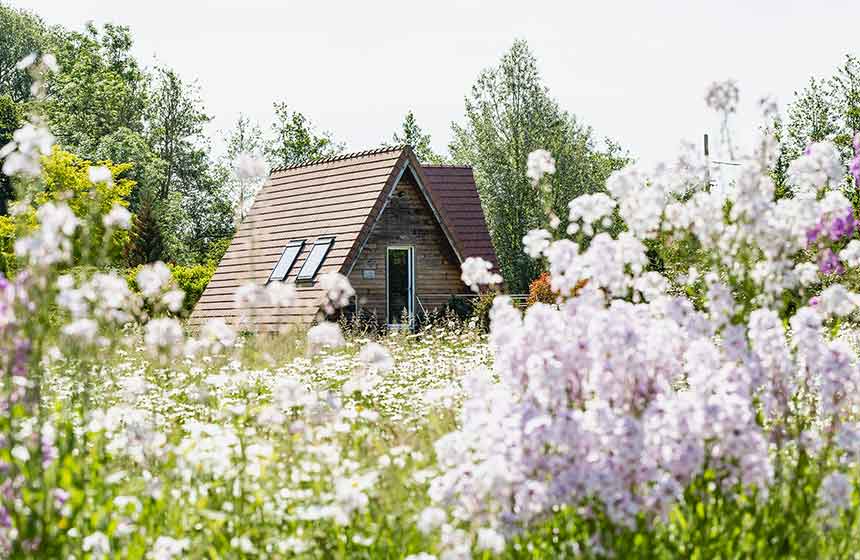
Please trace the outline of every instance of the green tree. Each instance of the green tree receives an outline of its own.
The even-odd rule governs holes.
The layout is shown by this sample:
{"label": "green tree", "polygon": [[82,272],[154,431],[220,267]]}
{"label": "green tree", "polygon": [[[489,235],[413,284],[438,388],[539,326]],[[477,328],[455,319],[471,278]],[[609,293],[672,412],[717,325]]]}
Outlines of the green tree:
{"label": "green tree", "polygon": [[795,92],[795,98],[787,107],[787,117],[782,145],[785,156],[789,161],[798,157],[810,143],[831,140],[839,147],[846,165],[853,155],[852,139],[860,130],[860,59],[849,54],[829,79],[811,78],[807,86],[800,92]]}
{"label": "green tree", "polygon": [[440,155],[433,151],[431,144],[431,137],[429,133],[425,133],[418,124],[413,111],[410,110],[406,115],[402,124],[400,132],[396,132],[393,136],[393,145],[408,145],[412,147],[420,162],[435,164],[439,164],[444,163],[444,158]]}
{"label": "green tree", "polygon": [[49,38],[49,33],[44,23],[41,19],[27,11],[15,9],[0,3],[0,95],[5,94],[10,96],[13,101],[20,103],[29,99],[31,80],[29,75],[16,68],[17,62],[34,52],[41,52]]}
{"label": "green tree", "polygon": [[103,138],[122,128],[141,133],[143,129],[143,116],[146,103],[147,78],[131,54],[132,40],[129,28],[107,24],[100,30],[89,23],[84,33],[62,31],[54,49],[60,65],[60,71],[50,78],[49,95],[45,108],[52,130],[62,145],[86,157],[92,157]]}
{"label": "green tree", "polygon": [[[790,162],[787,150],[783,149],[778,154],[771,173],[771,177],[775,185],[775,194],[777,198],[781,198],[790,196],[791,192],[787,181],[788,177],[787,173]],[[772,134],[778,144],[784,146],[786,142],[785,126],[781,118],[777,116],[772,123],[769,128],[763,132]]]}
{"label": "green tree", "polygon": [[235,170],[242,155],[249,155],[255,157],[263,157],[271,145],[264,136],[262,129],[258,123],[252,121],[246,116],[240,114],[233,128],[225,134],[226,152],[221,164],[224,170],[225,184],[226,189],[235,206],[234,214],[237,222],[242,222],[257,192],[262,185],[261,180],[253,182],[241,179],[236,175]]}
{"label": "green tree", "polygon": [[541,264],[527,257],[522,250],[522,238],[530,229],[547,226],[547,219],[540,193],[526,179],[527,157],[533,150],[548,149],[555,157],[557,172],[551,178],[548,204],[562,222],[560,228],[566,227],[568,202],[578,195],[602,190],[609,174],[627,162],[616,144],[606,140],[604,149],[598,149],[591,129],[560,108],[541,81],[535,58],[524,41],[516,41],[497,66],[483,71],[466,99],[466,121],[464,125],[453,124],[454,140],[449,148],[455,160],[472,166],[503,276],[511,291],[524,292],[541,271]]}
{"label": "green tree", "polygon": [[313,125],[302,113],[290,110],[286,103],[277,101],[274,105],[275,113],[275,120],[272,126],[273,140],[266,150],[267,160],[273,168],[287,166],[303,162],[308,160],[332,156],[342,151],[342,146],[334,142],[330,134],[326,132],[318,133]]}
{"label": "green tree", "polygon": [[787,120],[784,149],[789,160],[794,159],[801,154],[809,143],[822,141],[833,135],[836,131],[833,106],[830,101],[825,81],[811,78],[808,85],[799,93],[795,91],[795,99],[789,106],[787,112]]}
{"label": "green tree", "polygon": [[226,145],[226,154],[229,160],[236,160],[240,154],[261,154],[266,151],[268,143],[264,137],[262,129],[258,123],[251,121],[251,119],[243,114],[240,114],[233,128],[225,135]]}
{"label": "green tree", "polygon": [[140,193],[138,208],[133,218],[129,242],[126,248],[125,258],[128,266],[132,267],[156,261],[162,258],[164,247],[159,222],[156,213],[153,193],[147,189]]}
{"label": "green tree", "polygon": [[852,141],[853,137],[860,132],[860,59],[850,54],[845,56],[845,62],[828,81],[830,101],[833,107],[833,115],[837,133],[834,141],[841,149],[846,161],[853,156]]}
{"label": "green tree", "polygon": [[[10,141],[15,130],[20,126],[22,118],[19,106],[13,101],[11,96],[7,95],[0,95],[0,149]],[[0,216],[8,214],[8,203],[14,199],[14,192],[11,180],[0,171]]]}
{"label": "green tree", "polygon": [[233,233],[232,206],[225,188],[226,176],[209,158],[209,148],[202,130],[209,119],[202,105],[198,85],[184,82],[173,70],[158,68],[147,108],[147,140],[154,154],[163,164],[163,176],[154,191],[157,201],[155,213],[161,230],[165,259],[185,265],[198,263],[208,253],[210,244]]}
{"label": "green tree", "polygon": [[198,188],[185,193],[182,201],[186,222],[183,226],[183,243],[187,256],[185,262],[177,260],[179,264],[197,264],[205,261],[214,244],[225,238],[231,237],[235,231],[234,208],[230,195],[227,191],[230,170],[217,166],[211,166]]}
{"label": "green tree", "polygon": [[203,108],[198,86],[184,82],[174,71],[164,68],[157,68],[155,82],[147,107],[148,141],[153,151],[165,164],[164,177],[156,192],[159,198],[166,199],[171,192],[187,192],[194,189],[205,174],[208,161],[202,127],[211,120]]}
{"label": "green tree", "polygon": [[[172,70],[160,67],[146,73],[131,53],[133,38],[127,27],[109,24],[99,27],[89,23],[81,33],[57,27],[49,28],[39,19],[25,12],[0,5],[0,95],[7,93],[13,102],[29,98],[30,77],[15,66],[19,60],[32,52],[53,52],[57,57],[61,69],[48,77],[47,97],[37,109],[46,116],[61,147],[87,160],[106,160],[129,163],[120,173],[135,186],[128,198],[132,212],[138,212],[142,195],[150,198],[147,219],[158,221],[159,243],[147,243],[146,259],[163,258],[187,264],[206,257],[211,243],[232,233],[232,212],[228,190],[229,174],[211,159],[208,144],[202,130],[209,119],[202,105],[198,85],[183,80]],[[0,179],[0,204],[9,196],[6,183]],[[0,114],[6,105],[0,100]]]}
{"label": "green tree", "polygon": [[135,181],[135,187],[129,198],[131,212],[137,212],[142,194],[146,191],[151,193],[155,192],[164,184],[166,171],[166,163],[156,154],[143,136],[139,133],[124,127],[116,130],[102,138],[94,152],[95,159],[125,162],[130,162],[133,166],[123,175]]}

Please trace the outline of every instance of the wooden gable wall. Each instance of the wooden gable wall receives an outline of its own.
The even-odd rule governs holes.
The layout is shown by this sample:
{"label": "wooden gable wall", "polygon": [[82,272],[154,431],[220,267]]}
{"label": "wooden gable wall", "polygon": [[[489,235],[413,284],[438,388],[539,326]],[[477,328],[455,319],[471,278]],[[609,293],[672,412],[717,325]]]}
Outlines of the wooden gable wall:
{"label": "wooden gable wall", "polygon": [[[461,282],[459,261],[425,198],[422,194],[411,172],[407,171],[401,178],[381,216],[372,230],[364,247],[356,260],[348,277],[356,292],[359,312],[374,314],[381,323],[386,322],[386,251],[389,246],[413,246],[415,254],[416,295],[426,311],[443,306],[452,294],[466,293],[466,286]],[[365,271],[372,271],[373,278],[365,278]],[[420,312],[421,308],[416,301],[415,312]]]}

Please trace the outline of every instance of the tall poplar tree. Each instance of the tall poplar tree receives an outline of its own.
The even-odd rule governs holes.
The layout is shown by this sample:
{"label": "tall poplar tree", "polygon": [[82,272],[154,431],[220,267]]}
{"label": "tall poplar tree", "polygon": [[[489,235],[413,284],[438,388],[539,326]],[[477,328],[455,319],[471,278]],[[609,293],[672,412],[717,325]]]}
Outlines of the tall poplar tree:
{"label": "tall poplar tree", "polygon": [[465,124],[453,124],[454,140],[449,148],[455,160],[473,166],[480,195],[504,279],[511,291],[525,292],[529,284],[541,271],[541,264],[527,257],[523,252],[522,238],[530,229],[548,226],[539,194],[526,177],[527,155],[537,149],[548,149],[555,158],[557,171],[550,179],[549,204],[562,221],[560,228],[566,228],[568,202],[580,194],[601,191],[609,174],[627,162],[617,145],[607,139],[599,149],[593,130],[559,107],[541,80],[536,59],[525,41],[516,41],[497,66],[483,70],[466,99]]}

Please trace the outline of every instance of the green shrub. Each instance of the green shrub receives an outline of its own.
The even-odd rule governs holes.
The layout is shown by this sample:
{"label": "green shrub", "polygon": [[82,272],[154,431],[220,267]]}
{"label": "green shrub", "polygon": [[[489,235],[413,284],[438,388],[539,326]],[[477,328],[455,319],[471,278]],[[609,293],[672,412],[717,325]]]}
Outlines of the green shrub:
{"label": "green shrub", "polygon": [[468,298],[451,295],[448,300],[445,306],[445,310],[453,313],[461,320],[465,320],[471,317],[474,311],[474,309],[470,299]]}
{"label": "green shrub", "polygon": [[229,246],[232,240],[232,238],[228,237],[216,241],[211,244],[205,259],[205,264],[216,268]]}
{"label": "green shrub", "polygon": [[[178,315],[185,317],[189,315],[205,289],[215,270],[215,265],[197,265],[187,266],[168,264],[168,267],[171,271],[176,287],[184,291],[185,295],[182,309]],[[126,270],[126,278],[132,288],[137,291],[136,277],[143,264]]]}
{"label": "green shrub", "polygon": [[15,231],[16,229],[14,220],[8,216],[0,216],[0,273],[7,277],[13,276],[15,271],[15,262],[14,249]]}
{"label": "green shrub", "polygon": [[489,331],[490,321],[490,313],[495,297],[500,294],[495,291],[488,291],[473,300],[473,311],[472,316],[476,321],[478,327],[485,331]]}
{"label": "green shrub", "polygon": [[215,271],[215,266],[203,265],[185,266],[173,265],[170,266],[174,279],[178,285],[185,293],[185,298],[183,308],[184,314],[189,314],[201,296],[208,283]]}

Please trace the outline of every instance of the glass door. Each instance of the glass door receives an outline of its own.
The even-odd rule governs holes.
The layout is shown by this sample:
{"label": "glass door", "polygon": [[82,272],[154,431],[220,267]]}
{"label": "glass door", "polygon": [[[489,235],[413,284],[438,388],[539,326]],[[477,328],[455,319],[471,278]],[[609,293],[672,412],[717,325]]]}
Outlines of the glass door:
{"label": "glass door", "polygon": [[[408,326],[411,322],[413,316],[414,284],[414,249],[410,247],[388,247],[387,252],[386,280],[387,302],[387,320],[389,326]],[[404,325],[404,315],[407,319]]]}

